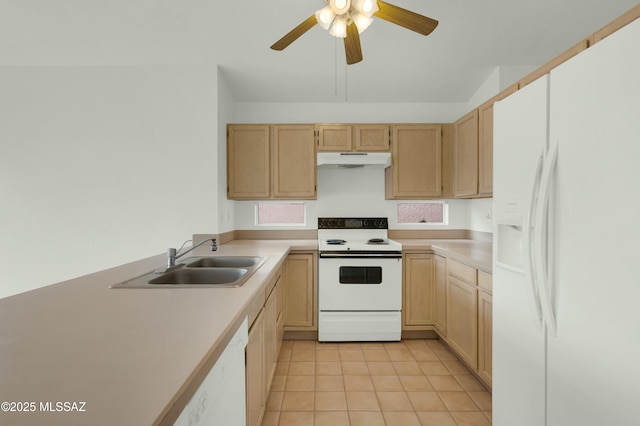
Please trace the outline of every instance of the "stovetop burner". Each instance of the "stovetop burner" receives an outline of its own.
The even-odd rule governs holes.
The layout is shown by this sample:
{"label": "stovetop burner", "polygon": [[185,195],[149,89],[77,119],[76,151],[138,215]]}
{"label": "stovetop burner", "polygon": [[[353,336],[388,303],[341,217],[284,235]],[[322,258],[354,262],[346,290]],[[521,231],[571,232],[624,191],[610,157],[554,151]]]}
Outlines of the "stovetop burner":
{"label": "stovetop burner", "polygon": [[384,239],[380,238],[372,238],[367,241],[367,244],[377,245],[378,244],[389,244]]}
{"label": "stovetop burner", "polygon": [[325,242],[329,245],[343,245],[347,242],[345,240],[341,239],[329,239]]}

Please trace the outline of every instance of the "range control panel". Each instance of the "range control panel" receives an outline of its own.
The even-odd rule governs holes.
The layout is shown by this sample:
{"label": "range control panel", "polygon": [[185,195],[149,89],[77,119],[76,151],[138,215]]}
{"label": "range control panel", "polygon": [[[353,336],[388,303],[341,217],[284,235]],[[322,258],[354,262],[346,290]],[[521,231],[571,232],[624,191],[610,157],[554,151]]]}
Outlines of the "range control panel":
{"label": "range control panel", "polygon": [[318,229],[388,229],[388,218],[318,218]]}

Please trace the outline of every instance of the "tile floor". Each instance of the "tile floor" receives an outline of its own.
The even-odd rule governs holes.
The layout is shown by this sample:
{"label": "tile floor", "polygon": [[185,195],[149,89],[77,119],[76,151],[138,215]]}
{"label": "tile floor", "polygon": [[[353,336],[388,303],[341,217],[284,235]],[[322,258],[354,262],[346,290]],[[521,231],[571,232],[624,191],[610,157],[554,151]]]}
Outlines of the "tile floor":
{"label": "tile floor", "polygon": [[284,341],[271,388],[262,425],[267,426],[350,426],[430,426],[491,425],[491,394],[457,359],[453,353],[438,340],[405,340],[401,342],[379,343],[321,343],[314,341]]}

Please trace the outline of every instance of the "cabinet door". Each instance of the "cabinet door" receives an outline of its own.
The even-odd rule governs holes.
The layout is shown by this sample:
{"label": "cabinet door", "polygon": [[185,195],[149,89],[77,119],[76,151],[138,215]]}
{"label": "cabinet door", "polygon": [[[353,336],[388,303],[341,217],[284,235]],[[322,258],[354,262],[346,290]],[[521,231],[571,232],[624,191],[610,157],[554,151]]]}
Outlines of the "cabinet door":
{"label": "cabinet door", "polygon": [[284,325],[286,329],[308,330],[317,328],[317,295],[314,271],[315,269],[315,254],[309,253],[302,253],[300,254],[291,254],[287,257],[285,269],[285,293],[284,318]]}
{"label": "cabinet door", "polygon": [[478,291],[478,372],[480,376],[487,385],[491,387],[492,377],[492,296],[484,291]]}
{"label": "cabinet door", "polygon": [[275,198],[290,199],[316,199],[316,162],[313,125],[283,125],[273,127],[273,194]]}
{"label": "cabinet door", "polygon": [[352,150],[352,130],[350,125],[324,124],[320,124],[315,126],[318,133],[318,151],[348,152]]}
{"label": "cabinet door", "polygon": [[475,286],[462,281],[455,277],[449,274],[447,279],[449,296],[447,307],[447,336],[452,347],[465,362],[473,369],[477,369],[477,290]]}
{"label": "cabinet door", "polygon": [[260,199],[269,198],[270,190],[269,125],[229,125],[228,130],[227,153],[227,174],[228,184],[227,193],[229,199]]}
{"label": "cabinet door", "polygon": [[485,103],[478,108],[478,194],[481,196],[491,196],[493,191],[493,104],[513,93],[517,90],[517,85],[513,85],[504,90],[498,95]]}
{"label": "cabinet door", "polygon": [[431,326],[433,323],[433,307],[434,299],[433,276],[434,272],[433,261],[433,255],[429,254],[416,253],[403,255],[404,281],[403,296],[403,328],[408,329],[417,329],[413,326]]}
{"label": "cabinet door", "polygon": [[381,151],[389,151],[390,147],[389,140],[389,126],[385,125],[369,124],[353,125],[353,131],[355,139],[355,150],[358,151],[368,152]]}
{"label": "cabinet door", "polygon": [[434,324],[437,330],[441,335],[446,336],[446,316],[447,312],[446,307],[447,294],[446,277],[446,259],[441,256],[435,256],[435,263],[434,308]]}
{"label": "cabinet door", "polygon": [[478,111],[477,109],[463,117],[454,124],[453,156],[454,192],[454,197],[469,197],[478,194]]}
{"label": "cabinet door", "polygon": [[440,197],[442,193],[441,168],[442,136],[442,127],[438,125],[403,125],[392,127],[393,138],[391,143],[392,149],[392,166],[386,169],[386,199],[397,198],[414,199]]}
{"label": "cabinet door", "polygon": [[264,306],[264,351],[264,371],[265,379],[263,389],[263,395],[264,401],[266,401],[273,376],[275,372],[277,357],[276,359],[277,347],[277,319],[276,315],[277,303],[277,296],[275,286]]}
{"label": "cabinet door", "polygon": [[247,423],[248,426],[259,426],[262,420],[266,402],[264,398],[264,376],[264,311],[262,311],[254,322],[249,332],[249,337],[246,349],[246,389]]}

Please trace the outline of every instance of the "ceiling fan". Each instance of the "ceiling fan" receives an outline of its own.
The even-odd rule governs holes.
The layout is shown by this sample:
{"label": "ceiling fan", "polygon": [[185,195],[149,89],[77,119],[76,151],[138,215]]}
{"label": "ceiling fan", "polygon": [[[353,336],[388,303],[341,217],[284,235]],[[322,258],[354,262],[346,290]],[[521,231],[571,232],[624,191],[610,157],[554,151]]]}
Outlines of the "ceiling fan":
{"label": "ceiling fan", "polygon": [[330,34],[343,39],[345,48],[347,64],[354,64],[363,60],[359,34],[365,30],[372,22],[374,16],[398,25],[426,36],[430,34],[438,25],[438,21],[380,0],[325,0],[327,6],[317,11],[271,46],[271,49],[280,51],[284,49],[318,23],[324,29],[329,30]]}

